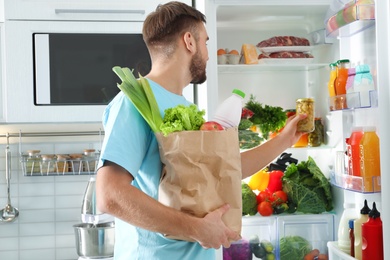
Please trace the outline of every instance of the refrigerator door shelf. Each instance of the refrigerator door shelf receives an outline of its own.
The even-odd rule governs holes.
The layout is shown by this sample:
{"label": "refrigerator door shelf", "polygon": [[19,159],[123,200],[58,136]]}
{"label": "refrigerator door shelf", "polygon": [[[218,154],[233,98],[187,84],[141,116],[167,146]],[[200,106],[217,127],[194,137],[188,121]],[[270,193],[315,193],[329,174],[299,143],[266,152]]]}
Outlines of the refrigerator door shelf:
{"label": "refrigerator door shelf", "polygon": [[375,25],[375,6],[374,1],[370,1],[366,4],[361,4],[359,0],[353,0],[348,3],[340,10],[335,13],[331,10],[327,12],[333,14],[330,18],[326,20],[326,29],[328,37],[345,37],[353,35],[370,27]]}
{"label": "refrigerator door shelf", "polygon": [[338,248],[337,243],[337,241],[329,241],[327,244],[328,248],[329,258],[329,260],[354,260],[357,259],[347,254]]}

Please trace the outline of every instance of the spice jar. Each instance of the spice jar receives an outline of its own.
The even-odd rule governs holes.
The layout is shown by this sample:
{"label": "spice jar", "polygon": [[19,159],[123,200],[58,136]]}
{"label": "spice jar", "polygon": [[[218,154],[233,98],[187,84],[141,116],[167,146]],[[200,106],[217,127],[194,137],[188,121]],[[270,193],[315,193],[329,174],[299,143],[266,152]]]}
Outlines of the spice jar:
{"label": "spice jar", "polygon": [[304,98],[300,99],[296,99],[296,114],[305,114],[308,116],[304,119],[299,121],[297,127],[297,131],[301,132],[305,132],[308,133],[313,131],[315,127],[314,124],[314,99],[310,98]]}
{"label": "spice jar", "polygon": [[69,163],[68,161],[70,157],[68,156],[70,155],[63,154],[59,154],[56,156],[57,172],[59,174],[64,174],[64,173],[69,171]]}
{"label": "spice jar", "polygon": [[26,172],[31,174],[32,175],[35,173],[41,173],[40,162],[41,164],[41,159],[40,150],[29,150],[27,151],[28,155],[26,163]]}
{"label": "spice jar", "polygon": [[70,160],[71,164],[70,167],[72,172],[76,174],[76,173],[80,174],[83,170],[82,164],[82,160],[83,154],[70,154]]}
{"label": "spice jar", "polygon": [[48,174],[50,173],[55,173],[56,171],[55,158],[54,154],[45,154],[40,157],[42,157],[41,168],[42,174],[50,175]]}
{"label": "spice jar", "polygon": [[96,162],[96,156],[95,149],[86,149],[82,152],[84,152],[83,157],[83,170],[86,172],[95,172]]}
{"label": "spice jar", "polygon": [[324,141],[324,126],[321,118],[315,118],[314,122],[315,126],[315,127],[314,131],[308,134],[308,145],[312,147],[317,147],[321,145]]}

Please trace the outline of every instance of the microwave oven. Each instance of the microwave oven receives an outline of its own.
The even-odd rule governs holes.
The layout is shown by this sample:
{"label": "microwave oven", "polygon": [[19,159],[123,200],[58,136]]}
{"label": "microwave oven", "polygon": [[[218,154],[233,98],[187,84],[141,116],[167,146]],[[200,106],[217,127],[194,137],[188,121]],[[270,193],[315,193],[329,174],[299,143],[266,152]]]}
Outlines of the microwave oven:
{"label": "microwave oven", "polygon": [[[108,103],[119,91],[117,84],[121,81],[111,69],[115,66],[129,67],[137,74],[145,75],[150,69],[150,58],[149,53],[142,38],[142,21],[33,21],[12,20],[6,21],[5,32],[6,54],[5,69],[6,73],[5,96],[5,122],[10,123],[51,123],[55,122],[74,123],[100,123],[104,109]],[[184,95],[193,102],[194,85],[186,86]]]}

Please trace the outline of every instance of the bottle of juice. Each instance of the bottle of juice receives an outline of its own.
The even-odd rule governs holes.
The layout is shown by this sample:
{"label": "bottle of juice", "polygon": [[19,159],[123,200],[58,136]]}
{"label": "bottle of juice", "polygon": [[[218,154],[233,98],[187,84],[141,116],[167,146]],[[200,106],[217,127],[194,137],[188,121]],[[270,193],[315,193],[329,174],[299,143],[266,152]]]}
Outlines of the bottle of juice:
{"label": "bottle of juice", "polygon": [[346,93],[346,86],[348,78],[348,72],[350,64],[350,62],[347,58],[343,60],[338,60],[337,63],[337,76],[335,80],[335,91],[337,96],[335,105],[337,110],[347,108],[347,104],[345,95]]}
{"label": "bottle of juice", "polygon": [[330,104],[329,104],[331,112],[333,110],[335,110],[335,102],[334,104],[336,94],[335,85],[335,80],[337,76],[337,64],[335,63],[331,63],[329,64],[330,70],[330,74],[328,84],[328,89]]}
{"label": "bottle of juice", "polygon": [[374,178],[380,175],[380,157],[379,138],[376,133],[376,127],[365,127],[363,136],[360,142],[360,173],[363,179],[364,191],[369,192],[374,191]]}
{"label": "bottle of juice", "polygon": [[348,166],[348,174],[351,175],[356,176],[360,176],[360,142],[363,136],[363,128],[361,127],[353,127],[352,132],[347,144]]}

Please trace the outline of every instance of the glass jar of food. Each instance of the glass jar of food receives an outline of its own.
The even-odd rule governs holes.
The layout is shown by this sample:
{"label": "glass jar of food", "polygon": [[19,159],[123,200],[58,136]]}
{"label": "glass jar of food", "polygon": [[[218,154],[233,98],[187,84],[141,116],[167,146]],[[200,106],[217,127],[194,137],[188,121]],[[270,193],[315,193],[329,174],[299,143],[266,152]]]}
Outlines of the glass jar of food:
{"label": "glass jar of food", "polygon": [[306,114],[307,116],[306,118],[298,122],[297,129],[297,131],[302,132],[308,133],[314,131],[315,126],[314,123],[314,99],[312,98],[302,98],[296,100],[296,113],[299,114]]}
{"label": "glass jar of food", "polygon": [[56,173],[55,155],[53,154],[45,154],[41,156],[42,158],[41,166],[41,170],[42,174],[50,175],[48,174],[51,173]]}
{"label": "glass jar of food", "polygon": [[83,170],[82,160],[83,154],[70,154],[69,157],[70,155],[71,168],[74,174],[79,174],[84,171]]}
{"label": "glass jar of food", "polygon": [[40,175],[41,171],[40,164],[42,159],[40,154],[40,150],[28,150],[27,153],[28,155],[26,161],[26,173],[32,175],[39,173]]}
{"label": "glass jar of food", "polygon": [[324,126],[321,118],[315,118],[315,127],[314,131],[308,134],[308,145],[312,147],[316,147],[322,145],[320,144],[324,143]]}
{"label": "glass jar of food", "polygon": [[83,170],[86,172],[95,172],[97,156],[96,155],[95,149],[84,149],[83,158]]}
{"label": "glass jar of food", "polygon": [[[69,155],[63,154],[59,154],[56,156],[57,172],[59,174],[64,174],[64,173],[69,171]],[[71,171],[73,171],[72,169]]]}

